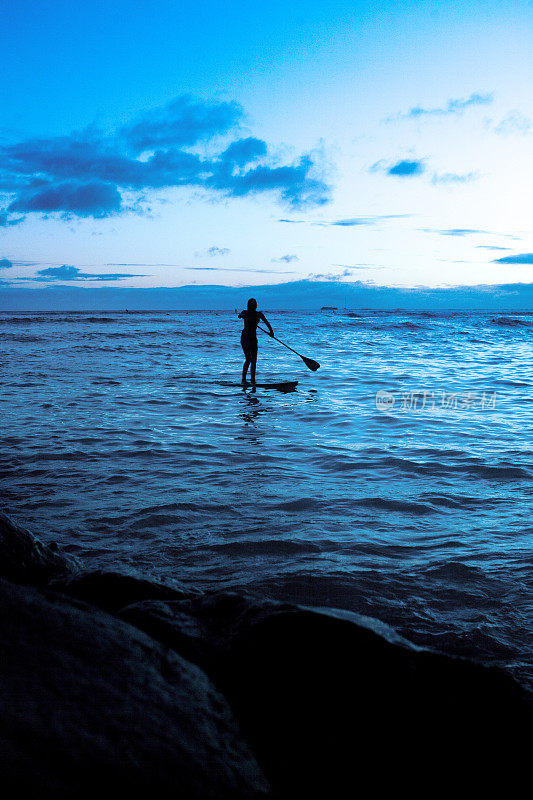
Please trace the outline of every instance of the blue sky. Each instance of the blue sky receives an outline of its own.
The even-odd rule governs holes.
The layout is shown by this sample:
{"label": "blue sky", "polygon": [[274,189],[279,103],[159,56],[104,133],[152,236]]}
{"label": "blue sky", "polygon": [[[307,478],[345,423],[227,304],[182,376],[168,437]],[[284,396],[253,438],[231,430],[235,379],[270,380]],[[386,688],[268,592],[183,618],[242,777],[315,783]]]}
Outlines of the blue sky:
{"label": "blue sky", "polygon": [[396,286],[526,283],[533,279],[533,226],[531,215],[533,120],[533,4],[529,2],[271,2],[259,6],[243,2],[62,2],[20,2],[0,6],[0,36],[3,64],[2,117],[0,121],[0,279],[5,287],[44,287],[51,285],[155,287],[189,284],[253,285],[298,280],[365,281]]}

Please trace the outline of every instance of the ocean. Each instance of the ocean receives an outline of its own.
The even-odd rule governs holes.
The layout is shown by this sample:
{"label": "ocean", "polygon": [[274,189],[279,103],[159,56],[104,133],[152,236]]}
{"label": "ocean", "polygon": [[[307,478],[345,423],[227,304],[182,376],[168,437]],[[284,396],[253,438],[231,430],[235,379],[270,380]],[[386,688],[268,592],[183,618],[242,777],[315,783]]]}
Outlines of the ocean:
{"label": "ocean", "polygon": [[533,686],[532,642],[533,314],[420,313],[339,310],[335,312],[266,312],[278,338],[322,365],[315,374],[283,346],[260,333],[257,380],[299,380],[295,391],[241,389],[240,322],[229,312],[41,313],[0,313],[2,510],[43,539],[81,557],[88,567],[134,568],[159,578],[171,577],[202,589],[236,589],[309,605],[346,609],[383,620],[412,642],[499,666]]}

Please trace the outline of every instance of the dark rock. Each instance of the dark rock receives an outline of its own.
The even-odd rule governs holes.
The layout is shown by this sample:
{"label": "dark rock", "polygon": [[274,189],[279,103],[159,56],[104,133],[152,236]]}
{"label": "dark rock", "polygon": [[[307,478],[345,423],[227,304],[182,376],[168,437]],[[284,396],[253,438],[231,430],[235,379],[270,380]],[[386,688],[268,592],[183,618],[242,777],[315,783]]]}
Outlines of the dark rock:
{"label": "dark rock", "polygon": [[199,594],[192,589],[186,589],[177,582],[169,584],[154,580],[150,580],[142,575],[134,572],[121,572],[109,570],[90,570],[79,572],[64,579],[53,581],[49,586],[56,591],[81,600],[114,614],[126,606],[146,600],[184,600],[192,594]]}
{"label": "dark rock", "polygon": [[81,568],[80,562],[76,559],[63,554],[56,545],[50,546],[43,543],[31,533],[15,524],[4,514],[0,512],[0,576],[14,582],[39,586],[44,585],[52,579],[67,575]]}
{"label": "dark rock", "polygon": [[118,612],[118,616],[146,633],[153,638],[171,648],[212,675],[216,675],[216,664],[218,660],[219,647],[201,621],[182,610],[183,601],[168,601],[148,600],[127,606]]}
{"label": "dark rock", "polygon": [[[153,636],[187,653],[188,658],[202,665],[226,695],[278,796],[285,798],[316,797],[344,797],[355,793],[358,786],[372,785],[372,792],[396,792],[401,784],[421,797],[435,781],[441,791],[453,793],[458,785],[471,792],[498,787],[511,793],[511,781],[526,771],[525,734],[532,721],[530,699],[513,679],[499,670],[415,648],[385,626],[360,618],[360,625],[338,612],[328,613],[225,593],[208,595],[166,605],[165,613],[146,607],[136,620]],[[133,623],[136,612],[125,609]]]}
{"label": "dark rock", "polygon": [[199,669],[120,620],[50,592],[45,593],[0,581],[0,640],[3,653],[0,663],[0,753],[3,791],[10,797],[28,792],[41,798],[94,797],[115,794],[125,797],[171,797],[200,800],[220,798],[235,800],[267,796],[267,785],[237,726],[225,701]]}

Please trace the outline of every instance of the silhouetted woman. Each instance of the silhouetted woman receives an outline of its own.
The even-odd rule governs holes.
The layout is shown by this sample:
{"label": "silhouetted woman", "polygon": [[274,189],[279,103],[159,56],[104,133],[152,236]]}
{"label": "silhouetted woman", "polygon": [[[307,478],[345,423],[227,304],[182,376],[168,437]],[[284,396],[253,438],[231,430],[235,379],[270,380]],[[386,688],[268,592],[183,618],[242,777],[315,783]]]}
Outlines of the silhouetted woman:
{"label": "silhouetted woman", "polygon": [[245,356],[245,361],[242,372],[242,383],[246,385],[246,377],[249,365],[251,376],[251,383],[255,385],[255,377],[258,346],[257,335],[256,331],[259,322],[262,321],[269,327],[269,335],[273,336],[274,332],[270,324],[262,312],[257,311],[257,302],[254,298],[248,299],[247,309],[240,312],[238,316],[244,321],[244,327],[241,336],[241,343]]}

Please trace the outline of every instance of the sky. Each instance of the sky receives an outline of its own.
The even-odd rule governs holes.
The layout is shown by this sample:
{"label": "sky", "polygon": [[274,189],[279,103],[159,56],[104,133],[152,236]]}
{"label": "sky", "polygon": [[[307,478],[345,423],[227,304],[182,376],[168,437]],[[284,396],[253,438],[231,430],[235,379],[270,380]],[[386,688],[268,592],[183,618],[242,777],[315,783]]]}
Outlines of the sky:
{"label": "sky", "polygon": [[266,3],[158,0],[17,1],[0,0],[2,71],[0,134],[0,287],[4,295],[17,288],[78,287],[174,287],[186,285],[258,286],[304,280],[402,287],[532,283],[533,277],[533,226],[531,196],[533,181],[533,2],[361,2],[302,0]]}

